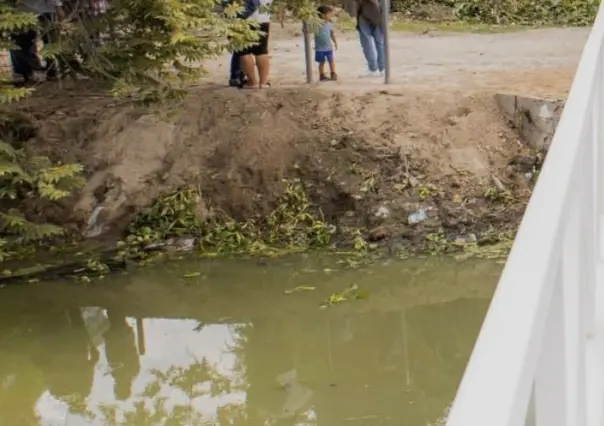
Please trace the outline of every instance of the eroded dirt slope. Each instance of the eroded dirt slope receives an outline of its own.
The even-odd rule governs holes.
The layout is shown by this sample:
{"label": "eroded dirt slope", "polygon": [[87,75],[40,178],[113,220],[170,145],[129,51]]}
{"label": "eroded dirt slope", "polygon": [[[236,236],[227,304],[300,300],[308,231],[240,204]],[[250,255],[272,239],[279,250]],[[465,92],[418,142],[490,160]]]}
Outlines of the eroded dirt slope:
{"label": "eroded dirt slope", "polygon": [[[103,206],[99,219],[108,234],[118,234],[134,215],[149,205],[156,196],[186,186],[199,187],[204,199],[203,212],[216,207],[239,219],[263,216],[270,212],[288,180],[299,179],[331,223],[365,229],[373,240],[399,234],[408,239],[443,230],[454,237],[484,231],[490,227],[513,228],[521,216],[529,191],[528,177],[535,161],[500,116],[491,93],[479,96],[453,91],[422,91],[354,93],[300,89],[279,89],[255,92],[202,88],[192,91],[185,103],[168,115],[120,105],[108,97],[81,97],[77,89],[69,90],[41,105],[34,97],[20,106],[24,117],[32,117],[37,136],[25,144],[31,150],[52,156],[55,160],[80,162],[85,165],[89,184],[60,211],[43,210],[38,213],[83,231],[95,207]],[[414,224],[413,213],[420,213],[420,223]]]}

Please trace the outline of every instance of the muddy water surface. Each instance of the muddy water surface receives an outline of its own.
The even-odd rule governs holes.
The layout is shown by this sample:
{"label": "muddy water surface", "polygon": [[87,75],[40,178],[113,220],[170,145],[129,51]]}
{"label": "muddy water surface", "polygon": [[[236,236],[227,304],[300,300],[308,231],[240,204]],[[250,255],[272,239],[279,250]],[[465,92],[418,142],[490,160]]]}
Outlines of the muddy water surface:
{"label": "muddy water surface", "polygon": [[[230,425],[266,426],[275,425],[376,425],[421,426],[440,424],[457,386],[500,271],[500,265],[481,261],[456,262],[447,258],[382,263],[352,269],[327,256],[300,256],[266,262],[234,260],[209,261],[191,260],[155,266],[136,273],[115,276],[88,285],[66,282],[14,286],[0,289],[0,424],[8,426],[160,425],[165,426]],[[368,292],[370,297],[321,308],[321,303],[353,284]]]}

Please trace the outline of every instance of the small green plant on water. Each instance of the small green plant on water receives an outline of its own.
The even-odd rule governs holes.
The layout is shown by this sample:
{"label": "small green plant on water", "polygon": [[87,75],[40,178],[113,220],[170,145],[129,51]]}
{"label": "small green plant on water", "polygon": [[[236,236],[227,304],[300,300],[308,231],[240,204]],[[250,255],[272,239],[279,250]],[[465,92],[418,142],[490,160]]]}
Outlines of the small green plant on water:
{"label": "small green plant on water", "polygon": [[344,290],[340,292],[331,294],[326,301],[321,304],[321,308],[325,308],[340,304],[340,303],[352,300],[365,299],[369,296],[368,292],[360,289],[355,283]]}

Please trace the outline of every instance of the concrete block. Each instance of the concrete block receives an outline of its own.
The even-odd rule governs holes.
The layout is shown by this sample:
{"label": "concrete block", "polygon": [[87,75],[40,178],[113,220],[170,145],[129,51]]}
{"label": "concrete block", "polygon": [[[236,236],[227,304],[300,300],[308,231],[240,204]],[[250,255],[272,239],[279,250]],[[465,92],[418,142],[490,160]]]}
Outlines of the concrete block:
{"label": "concrete block", "polygon": [[504,117],[517,129],[522,140],[530,146],[536,149],[547,149],[550,144],[562,112],[565,101],[561,100],[542,99],[515,95],[511,94],[495,94],[496,101]]}

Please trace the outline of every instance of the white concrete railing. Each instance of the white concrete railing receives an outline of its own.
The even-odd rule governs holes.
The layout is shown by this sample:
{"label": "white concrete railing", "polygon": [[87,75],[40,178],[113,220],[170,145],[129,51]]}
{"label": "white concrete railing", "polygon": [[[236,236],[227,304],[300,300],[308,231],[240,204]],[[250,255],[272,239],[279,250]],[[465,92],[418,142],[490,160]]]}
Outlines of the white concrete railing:
{"label": "white concrete railing", "polygon": [[602,6],[583,52],[564,110],[542,170],[466,370],[446,424],[450,426],[603,426],[602,409],[604,403],[604,363],[602,319],[604,308],[600,300],[601,267],[602,263],[604,196],[604,14]]}

